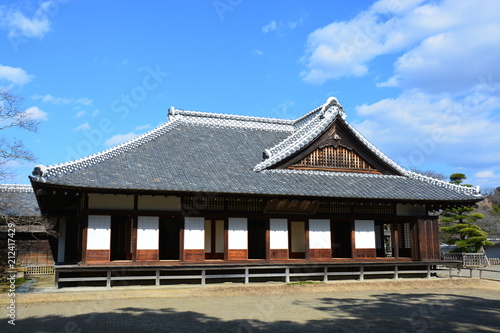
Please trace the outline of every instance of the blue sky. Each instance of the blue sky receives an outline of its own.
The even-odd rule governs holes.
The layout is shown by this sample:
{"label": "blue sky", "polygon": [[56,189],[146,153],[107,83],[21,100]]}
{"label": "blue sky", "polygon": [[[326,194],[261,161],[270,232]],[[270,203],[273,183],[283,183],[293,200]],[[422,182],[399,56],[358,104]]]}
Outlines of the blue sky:
{"label": "blue sky", "polygon": [[23,109],[40,122],[38,132],[4,131],[3,136],[20,138],[36,156],[36,163],[11,163],[15,182],[26,183],[34,164],[52,165],[84,157],[123,142],[165,123],[169,106],[181,109],[255,116],[294,119],[324,103],[329,96],[336,96],[346,111],[349,122],[392,159],[403,166],[449,174],[457,172],[466,173],[469,183],[486,187],[500,187],[500,2],[494,0],[430,1],[407,0],[355,1],[226,0],[170,1],[119,1],[67,0],[37,1],[3,1],[0,5],[0,87],[9,88],[24,98]]}

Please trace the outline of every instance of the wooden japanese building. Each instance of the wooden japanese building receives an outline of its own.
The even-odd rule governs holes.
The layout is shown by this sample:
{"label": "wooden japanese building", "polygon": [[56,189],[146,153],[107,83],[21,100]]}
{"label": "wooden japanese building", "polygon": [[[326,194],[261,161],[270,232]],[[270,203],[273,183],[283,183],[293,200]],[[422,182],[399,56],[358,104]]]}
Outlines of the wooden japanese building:
{"label": "wooden japanese building", "polygon": [[345,264],[436,263],[440,258],[436,211],[452,206],[469,205],[480,199],[479,190],[451,184],[405,170],[376,148],[346,121],[346,113],[335,98],[330,98],[326,103],[295,120],[273,119],[187,111],[170,108],[168,123],[128,142],[89,157],[63,164],[35,167],[31,181],[42,213],[57,219],[60,237],[58,242],[56,271],[67,272],[83,269],[87,272],[116,267],[122,269],[155,268],[157,282],[162,270],[171,267],[209,267],[215,265],[220,268],[280,265],[327,265]]}

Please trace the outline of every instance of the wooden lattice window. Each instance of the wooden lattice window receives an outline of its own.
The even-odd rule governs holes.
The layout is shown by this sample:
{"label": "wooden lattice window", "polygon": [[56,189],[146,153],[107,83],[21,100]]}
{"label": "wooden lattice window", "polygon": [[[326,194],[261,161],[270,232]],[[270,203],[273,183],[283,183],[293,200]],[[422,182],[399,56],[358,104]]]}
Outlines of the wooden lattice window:
{"label": "wooden lattice window", "polygon": [[322,148],[318,148],[309,155],[298,162],[292,167],[317,167],[321,168],[344,169],[375,171],[376,170],[361,157],[353,151],[344,147],[338,147],[329,146]]}

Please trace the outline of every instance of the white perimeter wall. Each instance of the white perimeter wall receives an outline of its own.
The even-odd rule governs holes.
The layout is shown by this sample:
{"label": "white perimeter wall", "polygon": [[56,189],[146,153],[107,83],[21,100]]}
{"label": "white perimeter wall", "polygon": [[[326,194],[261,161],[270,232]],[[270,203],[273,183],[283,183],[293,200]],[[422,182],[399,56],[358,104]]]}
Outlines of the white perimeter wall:
{"label": "white perimeter wall", "polygon": [[87,241],[87,250],[110,250],[111,225],[111,216],[93,215],[89,215],[88,218]]}
{"label": "white perimeter wall", "polygon": [[270,219],[270,249],[288,249],[288,219]]}
{"label": "white perimeter wall", "polygon": [[309,248],[314,249],[331,249],[331,237],[330,224],[330,220],[318,219],[309,219]]}
{"label": "white perimeter wall", "polygon": [[137,233],[137,249],[144,250],[157,250],[159,247],[159,217],[151,216],[138,216]]}
{"label": "white perimeter wall", "polygon": [[204,245],[205,238],[204,229],[205,220],[204,217],[185,217],[184,234],[184,249],[199,249],[204,250],[205,246]]}
{"label": "white perimeter wall", "polygon": [[369,248],[375,248],[375,226],[373,220],[355,220],[355,247],[358,248],[368,249]]}
{"label": "white perimeter wall", "polygon": [[248,237],[247,222],[247,218],[228,218],[228,249],[248,249]]}

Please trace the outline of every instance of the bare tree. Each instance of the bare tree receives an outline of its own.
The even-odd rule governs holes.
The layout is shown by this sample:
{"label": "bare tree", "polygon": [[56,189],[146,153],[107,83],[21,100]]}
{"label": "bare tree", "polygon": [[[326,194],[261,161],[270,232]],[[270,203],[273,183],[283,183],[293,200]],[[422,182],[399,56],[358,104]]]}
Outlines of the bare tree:
{"label": "bare tree", "polygon": [[34,132],[36,131],[39,123],[26,112],[22,109],[21,104],[23,99],[8,89],[0,89],[0,131],[2,131],[0,134],[0,180],[5,180],[10,174],[8,171],[8,163],[11,161],[21,160],[22,161],[33,161],[35,156],[28,150],[20,140],[14,138],[10,140],[5,134],[8,130],[13,128],[22,129]]}
{"label": "bare tree", "polygon": [[[15,138],[9,138],[9,132],[13,129],[21,129],[36,132],[39,122],[23,109],[21,105],[23,99],[8,89],[0,89],[0,181],[4,181],[11,176],[8,163],[12,161],[33,161],[35,156],[27,149],[21,141]],[[54,230],[54,225],[52,221],[41,216],[35,197],[30,186],[22,185],[2,185],[0,188],[0,225],[12,223],[30,232],[40,232],[48,234],[52,236],[57,236]]]}
{"label": "bare tree", "polygon": [[433,178],[440,180],[446,180],[447,178],[445,175],[435,171],[431,170],[420,170],[414,167],[411,167],[410,170],[411,171],[415,173]]}
{"label": "bare tree", "polygon": [[54,228],[55,226],[55,220],[43,217],[38,207],[33,191],[29,185],[0,185],[0,225],[14,224],[19,232],[20,231],[34,234],[41,233],[51,236],[57,237],[58,235]]}

